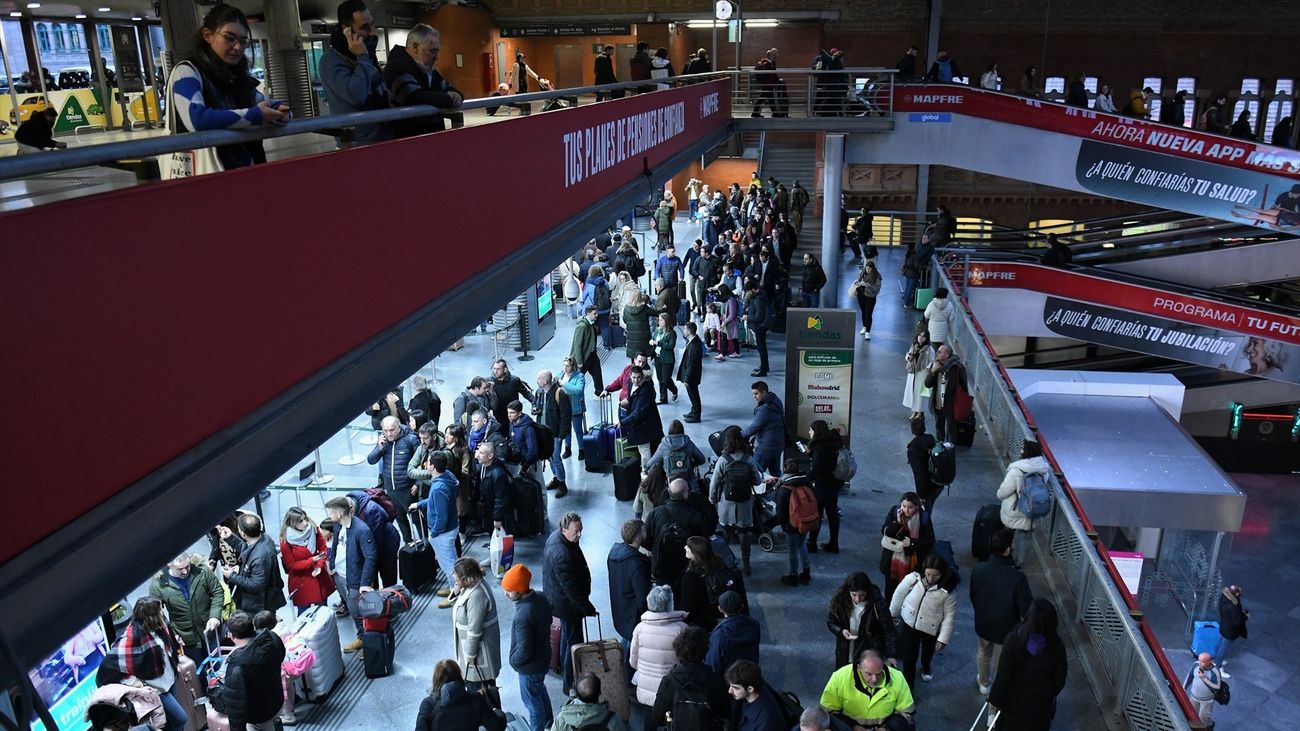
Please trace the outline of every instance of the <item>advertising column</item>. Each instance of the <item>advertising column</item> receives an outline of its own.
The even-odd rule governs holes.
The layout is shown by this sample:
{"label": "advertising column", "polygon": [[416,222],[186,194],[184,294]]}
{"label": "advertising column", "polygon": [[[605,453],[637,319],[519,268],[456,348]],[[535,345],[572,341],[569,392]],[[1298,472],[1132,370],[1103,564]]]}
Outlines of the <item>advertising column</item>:
{"label": "advertising column", "polygon": [[787,313],[786,388],[785,392],[786,422],[792,439],[806,439],[811,422],[818,419],[826,421],[831,429],[837,429],[846,440],[850,435],[856,316],[853,310],[830,308],[789,308]]}

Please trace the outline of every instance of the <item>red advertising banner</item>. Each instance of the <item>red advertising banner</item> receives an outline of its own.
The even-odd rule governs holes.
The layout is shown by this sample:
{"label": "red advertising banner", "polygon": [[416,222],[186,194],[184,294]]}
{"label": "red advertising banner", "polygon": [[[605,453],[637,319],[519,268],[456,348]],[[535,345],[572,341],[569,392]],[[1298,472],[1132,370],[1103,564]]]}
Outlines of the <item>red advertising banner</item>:
{"label": "red advertising banner", "polygon": [[[0,533],[0,563],[9,558],[463,283],[510,262],[513,253],[671,157],[716,134],[730,122],[730,83],[717,81],[490,124],[104,194],[0,214],[0,230],[8,233],[0,258],[0,335],[7,354],[0,369],[0,411],[21,417],[4,435],[10,459],[0,498],[14,506],[33,485],[50,492],[50,500]],[[51,482],[48,461],[38,458],[54,447],[54,427],[74,447],[77,477]],[[88,221],[104,224],[87,236]]]}
{"label": "red advertising banner", "polygon": [[961,86],[928,84],[895,86],[894,110],[898,112],[951,112],[1139,149],[1300,180],[1300,151],[1226,137],[1193,130],[1001,93]]}
{"label": "red advertising banner", "polygon": [[1094,303],[1192,324],[1208,326],[1221,330],[1293,344],[1300,344],[1300,319],[1144,286],[1126,283],[1086,274],[1033,264],[1008,262],[980,262],[971,264],[967,276],[968,286],[1030,290],[1073,300]]}

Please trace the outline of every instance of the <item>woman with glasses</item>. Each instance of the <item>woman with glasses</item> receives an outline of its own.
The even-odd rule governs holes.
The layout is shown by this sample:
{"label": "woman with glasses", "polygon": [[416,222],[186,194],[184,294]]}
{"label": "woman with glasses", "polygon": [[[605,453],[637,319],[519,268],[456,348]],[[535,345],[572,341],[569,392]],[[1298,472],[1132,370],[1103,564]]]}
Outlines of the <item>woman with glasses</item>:
{"label": "woman with glasses", "polygon": [[[257,89],[259,82],[250,73],[248,60],[244,52],[252,42],[249,25],[241,10],[222,4],[214,7],[206,16],[193,45],[194,51],[172,71],[168,93],[173,111],[169,123],[173,133],[218,129],[241,129],[271,123],[286,123],[291,117],[288,104],[266,99]],[[166,177],[179,177],[247,166],[265,162],[266,157],[260,141],[218,146],[215,150],[215,160],[204,150],[195,151],[191,169]]]}

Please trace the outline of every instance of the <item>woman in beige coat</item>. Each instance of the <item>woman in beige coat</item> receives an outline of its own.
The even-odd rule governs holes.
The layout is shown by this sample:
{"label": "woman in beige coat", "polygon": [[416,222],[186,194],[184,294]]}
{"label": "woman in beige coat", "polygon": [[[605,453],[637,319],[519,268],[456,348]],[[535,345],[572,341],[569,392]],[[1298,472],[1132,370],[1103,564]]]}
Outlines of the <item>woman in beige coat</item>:
{"label": "woman in beige coat", "polygon": [[1013,544],[1013,558],[1018,563],[1023,563],[1027,550],[1033,525],[1032,520],[1019,511],[1019,499],[1026,474],[1039,473],[1050,479],[1051,473],[1051,466],[1042,454],[1041,445],[1035,441],[1027,441],[1023,443],[1021,459],[1011,463],[996,494],[1001,503],[1000,517],[1004,526],[1015,531],[1016,538]]}
{"label": "woman in beige coat", "polygon": [[672,645],[678,634],[688,626],[685,621],[686,612],[674,610],[672,590],[667,586],[653,587],[647,597],[647,609],[634,629],[630,647],[630,664],[636,671],[635,680],[638,702],[647,706],[654,706],[660,683],[678,661]]}
{"label": "woman in beige coat", "polygon": [[470,558],[460,558],[453,566],[457,586],[461,588],[453,607],[454,633],[454,647],[457,661],[467,682],[485,682],[493,684],[501,668],[500,632],[495,601],[477,560]]}

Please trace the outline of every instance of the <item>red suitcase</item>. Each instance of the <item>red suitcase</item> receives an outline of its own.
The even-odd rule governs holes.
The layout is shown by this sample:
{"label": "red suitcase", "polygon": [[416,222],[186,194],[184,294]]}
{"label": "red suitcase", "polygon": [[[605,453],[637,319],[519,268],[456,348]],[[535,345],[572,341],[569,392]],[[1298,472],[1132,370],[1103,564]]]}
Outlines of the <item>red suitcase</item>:
{"label": "red suitcase", "polygon": [[562,674],[560,645],[561,639],[561,619],[553,617],[550,629],[550,670],[554,673],[558,675]]}

